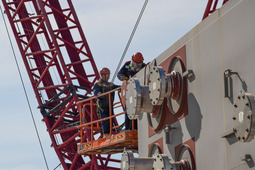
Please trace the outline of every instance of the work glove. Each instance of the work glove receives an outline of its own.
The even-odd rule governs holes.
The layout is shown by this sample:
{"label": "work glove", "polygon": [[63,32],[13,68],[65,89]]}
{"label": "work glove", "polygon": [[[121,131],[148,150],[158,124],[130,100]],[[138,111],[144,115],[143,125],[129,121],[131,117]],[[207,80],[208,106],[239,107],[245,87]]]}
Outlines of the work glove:
{"label": "work glove", "polygon": [[128,77],[124,77],[122,80],[122,81],[126,80],[130,80],[129,79]]}

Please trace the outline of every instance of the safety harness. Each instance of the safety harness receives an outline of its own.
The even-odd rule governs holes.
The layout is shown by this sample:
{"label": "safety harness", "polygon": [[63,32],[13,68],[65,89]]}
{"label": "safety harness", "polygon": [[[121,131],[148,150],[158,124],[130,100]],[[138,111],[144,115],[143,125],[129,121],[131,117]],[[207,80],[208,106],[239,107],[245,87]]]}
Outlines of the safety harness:
{"label": "safety harness", "polygon": [[[99,79],[98,84],[99,82],[102,88],[102,93],[106,92],[105,91],[105,84],[100,80]],[[99,104],[99,101],[97,101],[97,105],[99,109],[103,112],[103,110]],[[112,87],[110,82],[109,85],[109,89],[112,90]],[[107,81],[107,83],[108,83],[108,82]]]}

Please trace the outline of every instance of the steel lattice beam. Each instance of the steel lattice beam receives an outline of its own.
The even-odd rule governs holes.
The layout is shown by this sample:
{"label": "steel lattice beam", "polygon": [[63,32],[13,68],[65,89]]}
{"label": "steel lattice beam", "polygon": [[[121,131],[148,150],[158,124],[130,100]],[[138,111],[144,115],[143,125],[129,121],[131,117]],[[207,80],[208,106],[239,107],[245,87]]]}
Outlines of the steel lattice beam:
{"label": "steel lattice beam", "polygon": [[[44,120],[54,148],[64,169],[98,169],[107,167],[109,161],[115,161],[108,155],[106,164],[103,163],[103,157],[93,155],[84,157],[77,154],[77,145],[80,141],[80,133],[75,126],[80,120],[76,104],[80,100],[79,96],[85,96],[91,92],[91,88],[99,77],[98,71],[93,58],[84,34],[75,11],[71,0],[65,0],[60,2],[57,0],[2,0],[3,4],[24,63],[42,113],[44,116]],[[90,131],[85,133],[85,139],[90,138]],[[76,89],[80,87],[81,94],[77,94]],[[91,67],[83,69],[85,64]],[[58,144],[56,138],[61,138]],[[102,164],[98,166],[98,160]]]}
{"label": "steel lattice beam", "polygon": [[[207,17],[213,12],[216,10],[218,4],[218,0],[208,0],[208,2],[202,19],[203,20]],[[228,0],[223,0],[222,5],[226,3]]]}

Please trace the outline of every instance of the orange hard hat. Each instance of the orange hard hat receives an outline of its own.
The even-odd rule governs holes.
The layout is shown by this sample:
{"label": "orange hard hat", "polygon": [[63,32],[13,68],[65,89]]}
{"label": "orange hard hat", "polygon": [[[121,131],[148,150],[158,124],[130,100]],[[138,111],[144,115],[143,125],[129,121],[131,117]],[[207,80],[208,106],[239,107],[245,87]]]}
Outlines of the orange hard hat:
{"label": "orange hard hat", "polygon": [[105,67],[100,70],[100,75],[105,74],[110,74],[110,70],[107,68]]}
{"label": "orange hard hat", "polygon": [[135,53],[132,57],[132,60],[137,63],[142,63],[144,59],[143,60],[143,55],[139,52]]}

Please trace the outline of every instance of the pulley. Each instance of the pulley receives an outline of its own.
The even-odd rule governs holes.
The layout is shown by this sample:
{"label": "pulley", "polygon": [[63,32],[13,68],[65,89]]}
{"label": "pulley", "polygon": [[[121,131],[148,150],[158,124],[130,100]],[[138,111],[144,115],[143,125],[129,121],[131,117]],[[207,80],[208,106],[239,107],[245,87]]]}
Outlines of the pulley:
{"label": "pulley", "polygon": [[149,74],[149,95],[152,105],[161,105],[163,102],[165,98],[171,98],[175,100],[178,100],[180,97],[181,96],[181,92],[182,78],[180,73],[174,70],[172,72],[168,74],[166,74],[161,66],[153,66]]}
{"label": "pulley", "polygon": [[196,169],[196,165],[194,157],[191,150],[189,146],[185,145],[183,145],[178,149],[177,154],[177,161],[171,164],[175,164],[177,168],[177,169],[184,170],[191,170]]}

